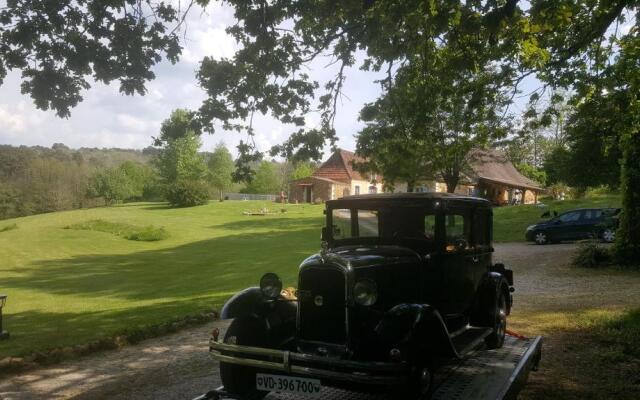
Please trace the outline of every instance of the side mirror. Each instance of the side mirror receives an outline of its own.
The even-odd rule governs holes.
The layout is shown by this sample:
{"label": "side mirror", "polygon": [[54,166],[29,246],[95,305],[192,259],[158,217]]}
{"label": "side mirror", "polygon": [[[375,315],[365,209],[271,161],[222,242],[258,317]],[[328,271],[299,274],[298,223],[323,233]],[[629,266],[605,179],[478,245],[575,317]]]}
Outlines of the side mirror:
{"label": "side mirror", "polygon": [[322,227],[321,232],[321,241],[328,241],[328,240],[330,236],[329,232],[329,228],[325,226],[326,227]]}

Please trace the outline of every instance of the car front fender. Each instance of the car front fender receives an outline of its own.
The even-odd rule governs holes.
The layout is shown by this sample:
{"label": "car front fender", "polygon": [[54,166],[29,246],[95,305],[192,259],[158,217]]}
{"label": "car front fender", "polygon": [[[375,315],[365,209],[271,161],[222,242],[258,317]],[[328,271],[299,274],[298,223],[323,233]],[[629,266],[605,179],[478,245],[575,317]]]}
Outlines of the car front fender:
{"label": "car front fender", "polygon": [[388,349],[396,348],[401,349],[413,357],[422,357],[426,354],[451,357],[457,355],[455,348],[449,338],[448,331],[440,314],[434,307],[424,304],[398,304],[386,312],[376,327],[375,330],[382,345]]}

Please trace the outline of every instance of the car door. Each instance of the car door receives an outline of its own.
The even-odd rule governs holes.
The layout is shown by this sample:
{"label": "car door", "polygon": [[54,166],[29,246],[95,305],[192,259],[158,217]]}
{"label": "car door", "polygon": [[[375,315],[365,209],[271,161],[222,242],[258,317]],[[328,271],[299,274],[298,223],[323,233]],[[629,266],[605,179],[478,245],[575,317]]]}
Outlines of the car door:
{"label": "car door", "polygon": [[598,225],[602,223],[603,215],[602,209],[589,209],[585,210],[584,209],[581,217],[577,224],[578,237],[575,239],[583,239],[597,237],[599,228]]}
{"label": "car door", "polygon": [[572,211],[562,214],[555,219],[549,229],[549,235],[552,240],[571,240],[579,238],[580,232],[579,223],[582,213],[581,209],[580,210]]}

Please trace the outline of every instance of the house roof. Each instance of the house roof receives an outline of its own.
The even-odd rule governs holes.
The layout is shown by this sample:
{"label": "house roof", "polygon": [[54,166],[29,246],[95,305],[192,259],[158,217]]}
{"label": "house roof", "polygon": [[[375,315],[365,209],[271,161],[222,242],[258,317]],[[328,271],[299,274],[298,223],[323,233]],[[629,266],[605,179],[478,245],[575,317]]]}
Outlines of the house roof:
{"label": "house roof", "polygon": [[503,152],[493,149],[474,149],[469,154],[469,163],[472,169],[476,179],[480,179],[524,189],[541,190],[540,184],[524,176],[519,172],[516,169]]}
{"label": "house roof", "polygon": [[341,182],[349,182],[352,180],[368,180],[368,178],[364,177],[361,173],[353,168],[353,163],[363,162],[366,161],[352,152],[342,149],[338,149],[314,172],[313,176],[318,177],[325,178]]}

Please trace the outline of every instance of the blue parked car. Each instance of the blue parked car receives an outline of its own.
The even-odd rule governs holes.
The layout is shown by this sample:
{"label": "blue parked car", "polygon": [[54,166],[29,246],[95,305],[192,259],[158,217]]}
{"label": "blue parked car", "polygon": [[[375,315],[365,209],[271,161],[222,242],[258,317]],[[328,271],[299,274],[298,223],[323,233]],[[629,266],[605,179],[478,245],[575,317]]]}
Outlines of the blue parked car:
{"label": "blue parked car", "polygon": [[619,208],[591,208],[589,209],[578,209],[569,211],[556,216],[548,220],[527,227],[525,235],[527,241],[532,241],[540,245],[568,240],[576,240],[592,238],[598,238],[609,243],[615,241],[615,234],[618,223]]}

